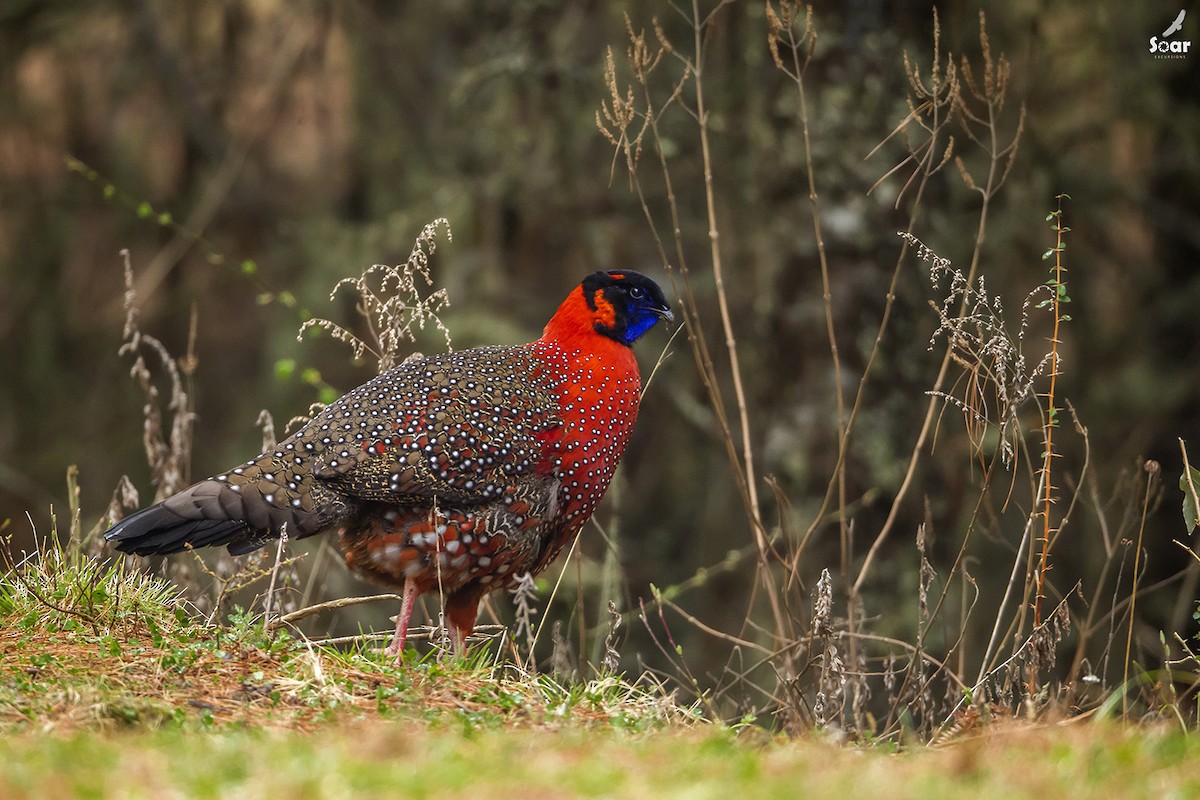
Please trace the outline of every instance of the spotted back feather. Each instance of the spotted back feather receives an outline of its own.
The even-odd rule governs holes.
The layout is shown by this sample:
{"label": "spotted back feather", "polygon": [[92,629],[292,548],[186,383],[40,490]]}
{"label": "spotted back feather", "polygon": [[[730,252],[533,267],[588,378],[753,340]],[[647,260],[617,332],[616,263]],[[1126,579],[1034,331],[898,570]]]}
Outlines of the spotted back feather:
{"label": "spotted back feather", "polygon": [[499,496],[505,487],[554,468],[552,446],[562,425],[555,400],[560,379],[535,357],[529,346],[475,348],[404,363],[356,389],[320,413],[303,432],[281,446],[303,448],[312,456],[312,475],[342,493],[364,500],[391,502],[429,501],[433,497],[447,503],[483,504]]}

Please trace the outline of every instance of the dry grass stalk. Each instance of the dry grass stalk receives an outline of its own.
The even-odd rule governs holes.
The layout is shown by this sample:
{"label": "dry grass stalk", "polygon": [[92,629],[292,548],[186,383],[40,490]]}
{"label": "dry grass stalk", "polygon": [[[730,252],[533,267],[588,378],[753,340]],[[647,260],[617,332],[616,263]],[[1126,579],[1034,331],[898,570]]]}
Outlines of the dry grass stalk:
{"label": "dry grass stalk", "polygon": [[[197,362],[193,352],[196,335],[196,315],[193,309],[189,340],[189,353],[180,362],[174,359],[160,340],[140,330],[132,265],[129,250],[122,250],[125,283],[123,343],[118,352],[121,356],[132,355],[135,359],[130,373],[137,382],[145,395],[143,441],[152,481],[157,488],[155,500],[161,500],[185,487],[189,482],[192,440],[195,417],[189,394],[183,384],[194,372]],[[169,431],[164,428],[159,391],[146,360],[147,354],[153,354],[166,374],[169,384],[169,394],[165,408],[172,415]]]}
{"label": "dry grass stalk", "polygon": [[366,269],[359,277],[343,279],[336,284],[330,295],[331,301],[345,285],[358,293],[359,301],[356,307],[367,329],[365,338],[334,322],[321,318],[307,320],[300,327],[298,339],[311,327],[323,329],[336,339],[350,345],[357,360],[369,352],[376,360],[380,373],[402,362],[402,345],[415,342],[415,330],[424,330],[427,324],[434,326],[443,335],[447,349],[452,349],[451,336],[438,314],[449,306],[449,297],[444,287],[422,294],[421,283],[427,288],[434,286],[428,259],[436,251],[438,231],[444,229],[448,241],[452,239],[449,223],[442,217],[426,225],[420,233],[406,262],[400,266],[374,265]]}
{"label": "dry grass stalk", "polygon": [[[817,38],[811,6],[803,7],[803,26],[797,30],[796,21],[801,17],[799,4],[781,0],[778,12],[768,3],[768,46],[776,67],[790,78],[795,86],[799,103],[799,120],[805,163],[811,219],[820,270],[826,335],[830,352],[836,411],[836,422],[839,451],[833,477],[837,485],[836,513],[839,531],[840,569],[843,585],[849,585],[851,552],[849,523],[846,508],[845,448],[849,442],[843,371],[834,322],[834,310],[829,267],[821,219],[821,207],[813,161],[807,95],[803,76],[811,62]],[[790,565],[790,576],[794,579],[799,573],[799,556],[797,552]],[[785,46],[788,56],[786,61],[779,50]],[[853,626],[853,613],[850,618]]]}
{"label": "dry grass stalk", "polygon": [[608,603],[608,613],[609,617],[608,630],[604,640],[604,654],[600,665],[601,673],[616,674],[620,664],[620,654],[616,647],[617,639],[617,634],[621,626],[621,616],[615,603],[611,599]]}
{"label": "dry grass stalk", "polygon": [[[722,258],[712,153],[709,141],[709,114],[703,81],[705,36],[713,20],[725,5],[724,1],[702,16],[697,2],[684,14],[691,24],[692,42],[688,53],[675,46],[656,19],[651,26],[657,49],[649,45],[646,33],[635,30],[627,19],[628,62],[637,89],[619,87],[613,62],[606,63],[606,82],[609,98],[596,117],[603,136],[616,148],[615,158],[623,156],[632,190],[637,196],[676,295],[691,349],[719,429],[748,521],[760,565],[758,584],[770,604],[777,642],[790,640],[792,623],[770,571],[783,557],[774,547],[762,521],[749,412]],[[709,351],[694,294],[676,191],[659,125],[665,114],[679,108],[693,120],[702,160],[709,265],[712,270],[721,329],[725,343],[727,370],[719,371]],[[669,246],[658,233],[659,225],[647,199],[638,165],[646,136],[653,145],[667,198],[665,211],[672,234]],[[664,100],[652,85],[651,73],[663,63],[664,54],[679,67],[678,77],[670,83]],[[722,386],[731,386],[738,421],[736,434]],[[636,106],[643,122],[636,134],[631,129],[636,116],[628,112]],[[785,650],[785,661],[793,656]]]}
{"label": "dry grass stalk", "polygon": [[927,262],[931,284],[945,293],[940,303],[931,304],[938,316],[938,325],[930,339],[930,350],[940,338],[945,340],[950,360],[964,371],[958,395],[933,388],[928,394],[950,404],[962,412],[967,432],[976,456],[982,460],[989,427],[994,426],[998,434],[1000,454],[1005,465],[1011,466],[1016,455],[1020,437],[1019,411],[1026,403],[1037,399],[1035,384],[1038,378],[1047,376],[1056,363],[1051,353],[1041,354],[1031,366],[1027,353],[1026,337],[1030,326],[1029,311],[1042,299],[1050,299],[1053,291],[1045,285],[1038,286],[1024,298],[1020,321],[1015,335],[1010,331],[1000,297],[990,293],[982,275],[973,281],[911,234],[901,233],[919,259]]}
{"label": "dry grass stalk", "polygon": [[532,659],[534,645],[536,641],[535,633],[537,626],[535,619],[539,612],[537,605],[538,595],[536,583],[532,575],[527,572],[517,576],[514,587],[508,591],[512,595],[515,612],[515,626],[513,632],[514,642],[521,641],[525,644],[527,657]]}
{"label": "dry grass stalk", "polygon": [[[950,57],[943,78],[938,57],[939,31],[935,12],[934,28],[935,38],[934,61],[927,84],[905,56],[906,70],[912,90],[910,98],[910,114],[898,129],[905,129],[914,122],[927,136],[928,145],[921,152],[910,147],[910,156],[897,167],[913,162],[914,168],[905,190],[918,173],[940,170],[951,156],[954,145],[952,137],[939,161],[934,165],[933,133],[940,130],[939,120],[946,110],[952,110],[960,131],[976,119],[985,120],[986,126],[981,134],[973,128],[967,131],[968,136],[983,152],[987,165],[986,180],[977,180],[963,167],[964,180],[979,193],[981,201],[970,265],[965,275],[966,285],[973,285],[978,273],[991,203],[1004,184],[1017,153],[1024,125],[1024,106],[1020,110],[1013,134],[1006,144],[1001,144],[1001,111],[1004,107],[1008,83],[994,78],[999,71],[1007,71],[1007,62],[1002,54],[997,62],[992,60],[984,16],[980,15],[980,42],[984,51],[985,73],[993,74],[993,80],[984,82],[991,93],[975,99],[983,104],[983,111],[974,111],[965,101]],[[900,506],[910,489],[936,416],[938,393],[943,392],[953,353],[947,347],[932,388],[933,393],[909,459],[909,464],[886,520],[872,542],[854,585],[855,592],[860,591],[878,554],[896,522]],[[965,316],[968,306],[966,296],[960,301],[957,316]]]}
{"label": "dry grass stalk", "polygon": [[1149,460],[1143,465],[1146,476],[1146,485],[1143,497],[1142,512],[1135,545],[1132,584],[1129,600],[1128,625],[1123,669],[1122,692],[1122,716],[1128,718],[1128,704],[1129,672],[1132,658],[1133,632],[1136,622],[1135,613],[1139,582],[1141,575],[1141,561],[1145,523],[1154,491],[1161,473],[1161,468],[1157,462]]}

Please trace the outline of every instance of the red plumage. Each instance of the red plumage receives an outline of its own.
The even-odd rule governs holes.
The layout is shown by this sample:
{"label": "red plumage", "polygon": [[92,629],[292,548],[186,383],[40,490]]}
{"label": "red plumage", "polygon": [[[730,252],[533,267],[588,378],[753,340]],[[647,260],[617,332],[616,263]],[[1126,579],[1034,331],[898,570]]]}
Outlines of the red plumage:
{"label": "red plumage", "polygon": [[340,398],[272,451],[196,485],[115,525],[106,536],[122,551],[144,554],[177,552],[186,548],[222,544],[235,553],[248,552],[279,536],[283,524],[296,539],[334,528],[349,567],[372,581],[404,589],[393,648],[401,651],[416,596],[439,592],[459,643],[473,630],[479,599],[486,593],[512,584],[520,574],[540,572],[577,534],[603,497],[636,421],[641,385],[631,344],[660,318],[672,318],[659,286],[638,273],[628,271],[591,274],[566,298],[537,341],[521,346],[476,348],[405,362]]}

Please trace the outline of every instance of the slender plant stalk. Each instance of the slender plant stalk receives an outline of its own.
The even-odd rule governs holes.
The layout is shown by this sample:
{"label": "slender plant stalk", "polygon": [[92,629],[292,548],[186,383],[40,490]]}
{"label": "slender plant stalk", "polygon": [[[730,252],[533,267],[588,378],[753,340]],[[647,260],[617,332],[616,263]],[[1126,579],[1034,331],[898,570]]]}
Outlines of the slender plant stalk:
{"label": "slender plant stalk", "polygon": [[[659,121],[667,110],[681,102],[684,87],[694,76],[693,61],[676,52],[657,23],[654,30],[660,47],[658,54],[650,51],[644,33],[636,33],[626,16],[627,31],[630,39],[630,64],[641,91],[645,109],[641,114],[644,121],[640,131],[632,136],[630,126],[638,114],[631,92],[623,95],[616,83],[615,66],[610,49],[606,67],[606,78],[610,95],[609,104],[597,112],[597,126],[601,134],[617,147],[617,157],[623,154],[632,189],[636,195],[664,268],[679,299],[682,321],[697,368],[717,421],[738,491],[748,516],[752,516],[752,504],[744,470],[704,333],[703,324],[692,289],[677,195],[663,145],[664,137],[659,129]],[[674,253],[670,253],[659,231],[637,168],[645,137],[648,132],[651,136],[663,180]],[[669,52],[683,64],[684,68],[669,97],[656,108],[648,77],[658,64],[663,52]]]}
{"label": "slender plant stalk", "polygon": [[775,583],[770,577],[770,565],[775,556],[762,521],[754,457],[753,439],[737,343],[725,284],[718,223],[708,120],[703,81],[704,63],[703,34],[713,16],[725,3],[720,3],[706,18],[701,18],[698,0],[693,0],[691,17],[694,55],[690,63],[696,103],[695,115],[701,148],[709,245],[715,288],[735,399],[741,436],[741,469],[748,516],[762,566],[759,571],[760,581],[766,592],[776,627],[775,635],[782,642],[787,640],[788,616],[784,609]]}
{"label": "slender plant stalk", "polygon": [[[692,6],[693,16],[688,20],[693,28],[695,56],[690,58],[676,50],[656,21],[653,28],[660,48],[656,54],[647,45],[645,34],[635,32],[627,16],[626,23],[630,41],[629,60],[644,101],[644,111],[635,110],[632,91],[624,92],[617,85],[611,50],[605,68],[610,98],[597,114],[597,127],[624,158],[630,180],[677,296],[691,350],[717,422],[743,506],[753,531],[754,548],[760,564],[760,580],[754,582],[747,606],[754,608],[760,589],[768,595],[775,626],[773,635],[778,642],[789,642],[791,617],[786,611],[769,576],[774,561],[785,563],[783,555],[775,551],[762,526],[747,406],[724,281],[717,225],[712,161],[708,138],[708,120],[701,75],[703,67],[703,33],[714,15],[726,4],[722,2],[704,19],[699,18],[698,3]],[[658,125],[665,111],[674,104],[682,105],[683,89],[693,82],[698,100],[696,109],[684,108],[697,121],[704,161],[708,228],[724,331],[730,358],[742,432],[740,451],[703,332],[703,325],[692,290],[677,197]],[[650,133],[666,189],[673,248],[673,260],[658,230],[637,170],[645,134]],[[647,77],[667,52],[685,67],[668,98],[656,108]],[[793,675],[791,651],[784,654],[784,670]],[[639,132],[630,127],[639,115],[644,120]],[[753,615],[746,616],[748,626]]]}
{"label": "slender plant stalk", "polygon": [[[1049,385],[1045,395],[1046,411],[1043,423],[1044,446],[1040,471],[1040,503],[1042,523],[1036,580],[1033,625],[1035,629],[1042,624],[1046,577],[1050,568],[1050,547],[1055,528],[1051,512],[1056,501],[1052,470],[1053,460],[1056,456],[1054,448],[1054,432],[1058,425],[1058,409],[1055,404],[1057,380],[1059,368],[1060,327],[1063,321],[1062,303],[1068,299],[1063,278],[1065,271],[1062,261],[1062,253],[1065,247],[1063,237],[1066,230],[1062,223],[1062,201],[1066,195],[1059,194],[1056,199],[1059,205],[1053,214],[1056,239],[1054,250],[1055,264],[1050,284],[1052,292],[1050,303],[1053,318],[1048,371]],[[1030,697],[1037,692],[1037,666],[1032,666],[1028,676]]]}
{"label": "slender plant stalk", "polygon": [[[913,483],[922,454],[940,404],[939,394],[944,386],[951,361],[952,350],[948,344],[933,385],[923,421],[909,458],[909,462],[903,479],[890,508],[884,523],[868,551],[854,583],[854,593],[859,594],[876,557],[895,525],[901,505]],[[982,248],[986,235],[986,227],[997,164],[997,160],[993,158],[989,171],[989,176],[978,216],[975,243],[966,282],[971,283],[975,280],[982,253]],[[965,301],[959,313],[965,312]]]}
{"label": "slender plant stalk", "polygon": [[[848,631],[857,632],[857,613],[850,585],[851,540],[846,511],[847,501],[846,492],[845,449],[848,442],[848,431],[842,367],[835,326],[829,266],[821,221],[821,207],[813,161],[808,108],[804,77],[815,47],[817,35],[813,22],[812,7],[806,9],[803,32],[798,39],[792,25],[794,10],[788,11],[787,42],[791,57],[791,70],[787,69],[778,55],[777,38],[770,40],[770,46],[778,67],[791,78],[796,88],[800,113],[800,122],[813,232],[818,254],[826,332],[831,358],[836,410],[836,423],[839,451],[833,479],[836,483],[837,499],[836,515],[839,534],[839,574],[842,586],[846,587]],[[799,556],[793,553],[787,580],[789,586],[798,578]],[[848,644],[848,656],[851,663],[857,663],[860,642],[852,636]],[[779,20],[772,9],[769,16],[772,37],[778,37]],[[859,691],[860,683],[854,682],[855,691]]]}
{"label": "slender plant stalk", "polygon": [[283,562],[283,556],[288,539],[287,525],[285,522],[281,528],[277,544],[277,550],[272,568],[270,572],[270,578],[265,600],[264,613],[264,626],[268,626],[272,621],[276,597],[276,587],[280,567]]}
{"label": "slender plant stalk", "polygon": [[[1000,639],[1001,625],[1005,617],[1005,612],[1014,595],[1018,580],[1021,574],[1021,565],[1027,552],[1026,547],[1032,533],[1034,517],[1030,516],[1023,527],[1022,539],[1015,551],[1014,561],[1003,597],[997,611],[989,639],[975,684],[980,685],[989,669],[989,665],[997,650]],[[1036,494],[1040,494],[1042,487],[1039,482]]]}
{"label": "slender plant stalk", "polygon": [[742,439],[742,464],[749,498],[754,534],[761,550],[765,553],[767,548],[765,532],[763,528],[757,490],[757,481],[754,464],[754,451],[736,338],[732,322],[724,279],[724,273],[719,238],[707,112],[702,78],[704,65],[702,36],[704,28],[700,20],[698,0],[692,2],[694,47],[695,51],[693,68],[697,118],[702,157],[710,255],[719,310],[729,362]]}
{"label": "slender plant stalk", "polygon": [[[842,385],[842,369],[834,321],[833,302],[828,262],[821,221],[821,207],[812,155],[807,97],[804,81],[804,75],[813,53],[817,35],[812,22],[812,11],[810,6],[805,16],[805,28],[798,40],[792,25],[787,26],[787,42],[791,57],[790,71],[785,67],[780,59],[776,64],[791,78],[796,88],[800,112],[800,121],[813,231],[817,250],[822,289],[822,297],[827,338],[831,356],[836,408],[836,421],[839,442],[845,442],[847,429],[844,391]],[[835,472],[838,498],[837,513],[841,551],[841,573],[843,584],[849,584],[849,547],[846,512],[846,487],[844,458],[839,457]]]}
{"label": "slender plant stalk", "polygon": [[1142,511],[1137,537],[1132,577],[1132,585],[1130,593],[1127,637],[1122,680],[1122,718],[1128,718],[1128,693],[1129,673],[1132,650],[1133,631],[1136,620],[1135,615],[1141,564],[1140,558],[1143,545],[1143,537],[1152,491],[1159,468],[1157,462],[1147,461],[1144,467],[1147,473],[1146,486],[1143,498]]}

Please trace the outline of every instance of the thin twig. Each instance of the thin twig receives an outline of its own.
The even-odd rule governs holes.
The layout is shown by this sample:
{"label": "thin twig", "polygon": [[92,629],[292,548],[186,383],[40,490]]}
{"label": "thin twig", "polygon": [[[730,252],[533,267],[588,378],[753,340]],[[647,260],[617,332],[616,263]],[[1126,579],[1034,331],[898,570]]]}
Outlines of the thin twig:
{"label": "thin twig", "polygon": [[292,624],[310,616],[329,610],[334,610],[357,605],[387,600],[396,601],[403,599],[399,595],[389,593],[376,595],[339,598],[309,606],[296,610],[268,623],[268,630],[274,630]]}

